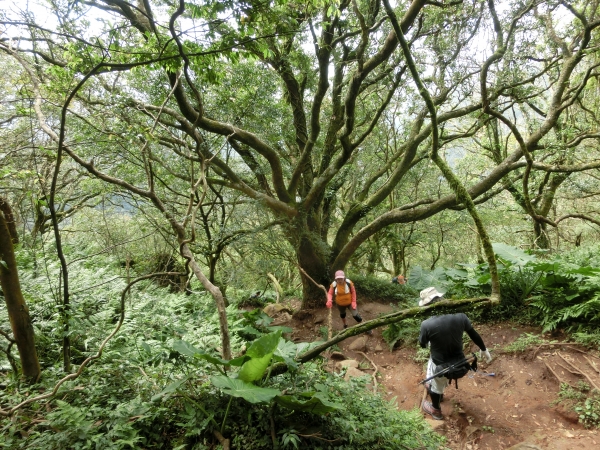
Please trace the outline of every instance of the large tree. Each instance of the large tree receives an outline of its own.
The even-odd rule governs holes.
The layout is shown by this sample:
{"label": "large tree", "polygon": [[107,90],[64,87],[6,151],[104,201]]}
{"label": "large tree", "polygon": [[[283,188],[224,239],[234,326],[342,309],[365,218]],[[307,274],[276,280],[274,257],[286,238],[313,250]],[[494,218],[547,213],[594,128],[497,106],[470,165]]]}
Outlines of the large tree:
{"label": "large tree", "polygon": [[[594,96],[596,69],[594,30],[599,26],[596,2],[537,1],[504,3],[498,12],[493,0],[438,3],[419,0],[398,3],[393,13],[378,0],[244,2],[180,1],[175,5],[160,1],[95,0],[55,7],[56,28],[43,27],[29,13],[26,20],[11,20],[11,41],[2,40],[2,50],[18,59],[46,94],[38,96],[39,108],[51,111],[55,104],[65,107],[54,122],[41,124],[54,138],[59,150],[96,177],[147,199],[169,220],[188,261],[194,260],[188,246],[207,184],[219,192],[235,191],[263,206],[266,222],[275,220],[294,249],[298,264],[318,282],[326,283],[333,270],[344,268],[362,244],[391,225],[418,222],[446,210],[467,208],[476,215],[471,199],[480,204],[520,180],[524,208],[536,222],[549,222],[531,197],[530,181],[537,170],[565,173],[598,167],[596,151],[590,151],[575,164],[557,157],[552,133],[566,114],[579,114],[584,108],[574,108]],[[451,170],[463,147],[473,147],[473,139],[481,139],[492,122],[502,129],[507,144],[500,158],[494,159],[477,176],[456,178]],[[416,189],[406,182],[414,172],[446,177],[435,192]],[[594,122],[574,130],[574,148],[598,138]],[[303,277],[305,308],[319,304],[322,293]]]}

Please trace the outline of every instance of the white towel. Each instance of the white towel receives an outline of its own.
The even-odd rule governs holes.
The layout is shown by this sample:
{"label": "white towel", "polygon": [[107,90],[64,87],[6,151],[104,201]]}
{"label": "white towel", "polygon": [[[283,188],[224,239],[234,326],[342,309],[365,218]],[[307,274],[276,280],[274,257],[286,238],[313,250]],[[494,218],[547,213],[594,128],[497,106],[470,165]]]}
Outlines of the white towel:
{"label": "white towel", "polygon": [[[344,294],[345,292],[346,294],[350,292],[349,284],[350,280],[348,279],[346,279],[345,286]],[[334,292],[337,296],[337,282],[335,281],[333,282],[334,288]]]}

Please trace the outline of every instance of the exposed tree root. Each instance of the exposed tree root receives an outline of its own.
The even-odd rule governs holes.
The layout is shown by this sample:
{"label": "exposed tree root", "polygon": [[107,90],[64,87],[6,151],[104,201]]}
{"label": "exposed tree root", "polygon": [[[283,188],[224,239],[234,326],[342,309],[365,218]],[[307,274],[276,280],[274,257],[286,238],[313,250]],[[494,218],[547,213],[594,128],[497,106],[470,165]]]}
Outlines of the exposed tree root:
{"label": "exposed tree root", "polygon": [[544,363],[550,372],[555,376],[559,383],[560,384],[566,384],[571,387],[574,388],[571,384],[561,379],[558,375],[549,365],[545,360]]}
{"label": "exposed tree root", "polygon": [[[541,344],[534,352],[532,358],[536,358],[535,357],[537,353],[542,347],[547,346],[562,346],[562,345],[566,346],[573,345],[573,343],[543,343],[545,344]],[[584,353],[586,353],[582,351],[571,347],[568,348]]]}
{"label": "exposed tree root", "polygon": [[500,388],[502,388],[510,381],[513,376],[513,374],[510,375],[501,383]]}
{"label": "exposed tree root", "polygon": [[223,447],[223,450],[230,450],[230,440],[223,437],[223,435],[218,431],[214,430],[213,432],[215,436],[219,442]]}
{"label": "exposed tree root", "polygon": [[581,375],[581,373],[573,370],[567,367],[562,364],[557,362],[556,364],[561,367],[565,370],[573,375]]}
{"label": "exposed tree root", "polygon": [[578,367],[569,361],[565,358],[564,358],[560,352],[558,352],[558,356],[559,356],[568,364],[576,370],[579,374],[583,376],[589,381],[590,385],[594,387],[595,389],[600,391],[598,387],[593,381],[590,376]]}
{"label": "exposed tree root", "polygon": [[589,359],[585,354],[584,356],[583,356],[591,367],[600,375],[600,370],[593,361]]}
{"label": "exposed tree root", "polygon": [[376,376],[378,371],[378,367],[376,365],[364,352],[359,351],[356,353],[358,353],[364,356],[372,365],[374,369],[374,373],[372,374],[373,382],[373,392],[376,393],[378,388],[378,386]]}

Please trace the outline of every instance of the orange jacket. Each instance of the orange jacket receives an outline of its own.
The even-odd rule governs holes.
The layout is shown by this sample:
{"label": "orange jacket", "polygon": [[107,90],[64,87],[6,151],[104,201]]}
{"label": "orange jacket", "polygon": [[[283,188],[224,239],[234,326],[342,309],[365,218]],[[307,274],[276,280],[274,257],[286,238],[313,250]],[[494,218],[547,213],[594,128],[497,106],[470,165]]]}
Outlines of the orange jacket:
{"label": "orange jacket", "polygon": [[347,278],[345,282],[343,287],[337,286],[337,282],[335,281],[331,284],[327,296],[328,302],[330,302],[335,295],[335,304],[342,306],[350,306],[354,309],[356,309],[356,293],[353,282]]}

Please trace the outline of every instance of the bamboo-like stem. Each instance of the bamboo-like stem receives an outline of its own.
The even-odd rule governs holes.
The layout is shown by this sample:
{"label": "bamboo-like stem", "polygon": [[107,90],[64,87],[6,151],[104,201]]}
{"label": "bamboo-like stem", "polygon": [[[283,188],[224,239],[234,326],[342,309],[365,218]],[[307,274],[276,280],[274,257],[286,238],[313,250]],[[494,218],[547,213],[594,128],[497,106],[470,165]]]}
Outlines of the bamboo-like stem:
{"label": "bamboo-like stem", "polygon": [[230,450],[230,440],[226,438],[224,438],[222,434],[218,431],[214,429],[213,433],[217,439],[223,447],[223,450]]}
{"label": "bamboo-like stem", "polygon": [[227,406],[223,420],[221,425],[220,432],[222,434],[223,434],[226,422],[226,421],[230,407],[231,404],[233,399],[233,396],[230,396],[230,399]]}
{"label": "bamboo-like stem", "polygon": [[476,209],[473,201],[469,193],[447,164],[439,155],[439,132],[436,108],[431,96],[421,79],[407,42],[388,0],[384,0],[384,5],[399,43],[401,47],[415,84],[429,111],[432,130],[432,144],[430,158],[438,167],[454,192],[458,201],[464,204],[474,222],[480,237],[489,268],[491,278],[492,292],[490,298],[494,304],[500,302],[500,287],[494,251],[487,231]]}
{"label": "bamboo-like stem", "polygon": [[276,303],[280,303],[280,299],[283,295],[283,291],[280,284],[273,274],[271,273],[267,273],[267,277],[273,282],[276,292]]}

